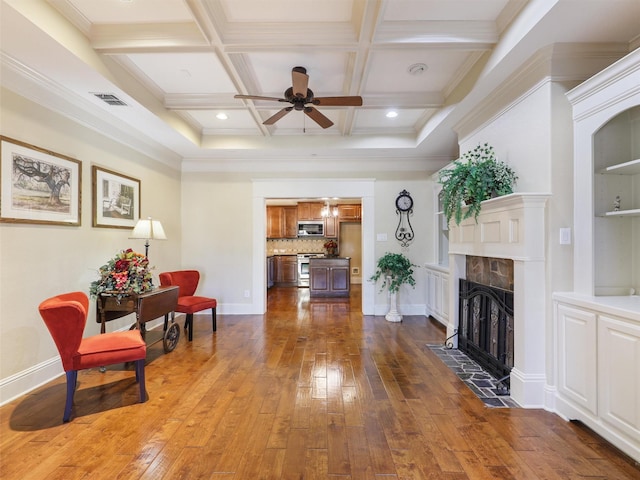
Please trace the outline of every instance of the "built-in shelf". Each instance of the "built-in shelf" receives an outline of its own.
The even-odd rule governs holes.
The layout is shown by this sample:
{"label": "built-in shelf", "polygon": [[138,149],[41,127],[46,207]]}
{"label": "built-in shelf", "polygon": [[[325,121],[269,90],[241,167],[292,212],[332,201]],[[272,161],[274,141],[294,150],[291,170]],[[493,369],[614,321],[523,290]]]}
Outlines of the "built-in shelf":
{"label": "built-in shelf", "polygon": [[604,174],[608,174],[631,175],[640,174],[640,159],[638,159],[627,162],[610,166],[603,169],[600,173]]}
{"label": "built-in shelf", "polygon": [[605,212],[605,214],[600,216],[607,217],[633,217],[640,216],[640,209],[633,209],[629,210],[625,210],[613,211]]}

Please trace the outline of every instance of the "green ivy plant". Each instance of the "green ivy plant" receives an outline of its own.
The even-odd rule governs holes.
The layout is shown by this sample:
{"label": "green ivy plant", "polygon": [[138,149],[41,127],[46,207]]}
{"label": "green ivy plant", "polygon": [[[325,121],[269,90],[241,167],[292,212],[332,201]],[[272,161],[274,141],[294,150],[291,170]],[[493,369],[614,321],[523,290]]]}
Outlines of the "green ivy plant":
{"label": "green ivy plant", "polygon": [[442,185],[441,199],[444,213],[448,223],[453,218],[457,224],[473,215],[476,221],[481,209],[481,202],[487,199],[512,193],[518,177],[512,169],[505,163],[496,159],[493,147],[486,143],[463,154],[460,159],[453,162],[451,167],[439,172],[438,182]]}
{"label": "green ivy plant", "polygon": [[391,293],[397,293],[402,285],[405,283],[415,287],[415,280],[413,276],[413,267],[415,267],[407,257],[400,253],[396,254],[388,252],[378,259],[376,272],[370,279],[377,282],[381,277],[383,280],[380,291],[383,291],[386,286]]}

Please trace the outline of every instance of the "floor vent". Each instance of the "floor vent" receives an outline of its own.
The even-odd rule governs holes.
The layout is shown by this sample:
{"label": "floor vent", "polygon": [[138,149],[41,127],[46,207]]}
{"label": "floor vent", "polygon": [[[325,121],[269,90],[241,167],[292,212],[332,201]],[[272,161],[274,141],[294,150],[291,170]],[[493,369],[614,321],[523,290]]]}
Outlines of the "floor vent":
{"label": "floor vent", "polygon": [[113,106],[127,106],[127,104],[123,101],[113,94],[103,93],[93,93],[96,97],[100,99],[106,103]]}

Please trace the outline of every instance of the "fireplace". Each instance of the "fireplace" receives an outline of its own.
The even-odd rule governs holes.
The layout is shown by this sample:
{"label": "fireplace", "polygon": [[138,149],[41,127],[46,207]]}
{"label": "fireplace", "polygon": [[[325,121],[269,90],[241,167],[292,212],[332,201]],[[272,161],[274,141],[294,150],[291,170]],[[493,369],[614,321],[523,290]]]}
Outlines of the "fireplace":
{"label": "fireplace", "polygon": [[465,279],[459,279],[459,303],[458,348],[474,360],[508,389],[510,385],[509,375],[514,364],[514,329],[513,292],[498,288],[473,282]]}
{"label": "fireplace", "polygon": [[[541,193],[527,193],[503,196],[483,202],[482,210],[477,219],[471,218],[464,220],[458,225],[451,223],[449,233],[449,321],[446,334],[454,347],[459,346],[460,313],[463,308],[460,304],[461,279],[512,292],[512,300],[505,302],[507,315],[507,331],[512,330],[513,340],[507,340],[507,353],[497,353],[497,357],[502,355],[510,371],[510,397],[522,407],[539,408],[545,405],[546,383],[545,330],[549,307],[546,302],[546,275],[545,268],[546,246],[546,203],[549,195]],[[503,284],[495,284],[499,279],[490,268],[488,278],[479,279],[472,276],[466,261],[471,257],[478,257],[493,267],[492,261],[501,260],[508,262],[513,266],[513,275],[502,275],[507,281]],[[499,272],[502,267],[497,264],[495,270]],[[486,315],[491,318],[491,309]]]}

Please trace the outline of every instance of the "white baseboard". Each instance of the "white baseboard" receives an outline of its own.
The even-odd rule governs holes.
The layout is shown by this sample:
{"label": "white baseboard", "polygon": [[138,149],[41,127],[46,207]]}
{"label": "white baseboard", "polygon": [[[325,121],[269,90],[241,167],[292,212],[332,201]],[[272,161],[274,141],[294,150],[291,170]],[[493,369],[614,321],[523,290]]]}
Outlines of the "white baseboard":
{"label": "white baseboard", "polygon": [[[60,356],[56,356],[15,374],[0,380],[0,406],[4,405],[21,396],[26,394],[64,374]],[[162,318],[148,323],[145,325],[148,330],[162,325],[164,321]],[[124,326],[117,331],[124,331],[128,330],[129,326]]]}
{"label": "white baseboard", "polygon": [[64,374],[62,364],[59,356],[55,357],[40,363],[23,371],[1,380],[0,383],[0,405],[3,405],[43,385]]}

